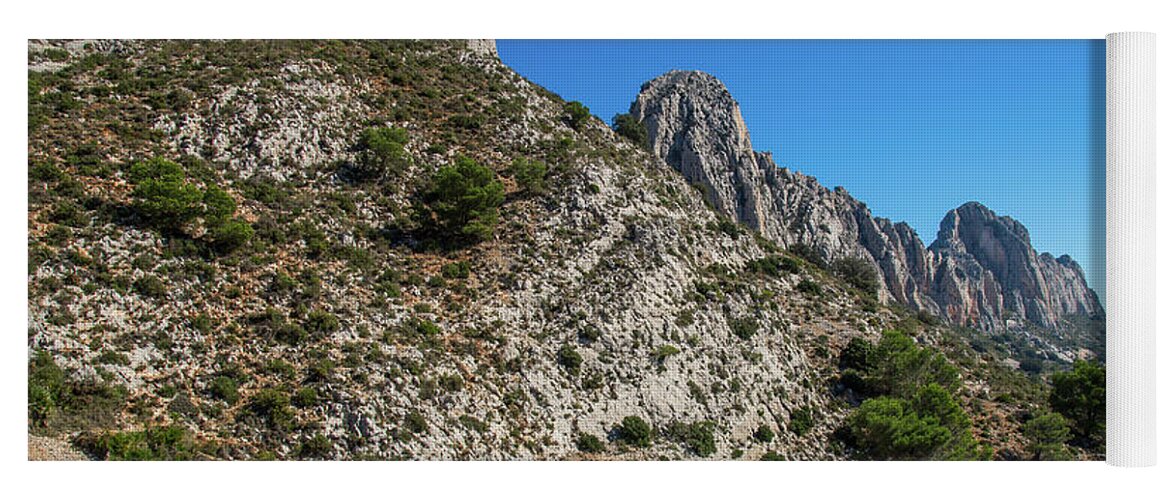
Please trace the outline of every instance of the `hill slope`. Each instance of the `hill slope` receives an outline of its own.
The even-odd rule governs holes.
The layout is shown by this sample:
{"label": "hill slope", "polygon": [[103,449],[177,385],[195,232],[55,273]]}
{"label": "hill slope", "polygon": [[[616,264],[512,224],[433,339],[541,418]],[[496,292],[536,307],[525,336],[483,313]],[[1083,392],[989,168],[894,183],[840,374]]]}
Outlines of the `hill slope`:
{"label": "hill slope", "polygon": [[[29,44],[29,269],[30,430],[66,435],[95,456],[139,457],[138,441],[166,458],[412,458],[423,459],[784,457],[794,459],[844,458],[853,454],[834,436],[858,398],[840,383],[839,352],[853,339],[877,341],[884,329],[899,328],[947,354],[962,372],[958,396],[977,424],[977,439],[1008,457],[1022,454],[1017,412],[1040,405],[1040,384],[1007,367],[997,352],[976,353],[959,334],[898,306],[884,306],[853,286],[711,209],[685,176],[591,117],[577,121],[561,100],[501,65],[490,42],[318,42],[33,42]],[[494,232],[443,233],[440,178],[460,166],[483,165],[503,187]],[[644,442],[628,416],[650,424]],[[533,182],[535,163],[548,171]]]}

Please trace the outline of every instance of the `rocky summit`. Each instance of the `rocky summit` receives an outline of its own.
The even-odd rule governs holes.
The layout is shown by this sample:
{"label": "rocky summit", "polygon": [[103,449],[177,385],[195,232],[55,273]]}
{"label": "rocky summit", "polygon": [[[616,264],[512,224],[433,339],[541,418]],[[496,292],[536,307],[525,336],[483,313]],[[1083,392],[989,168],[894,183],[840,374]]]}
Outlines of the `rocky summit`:
{"label": "rocky summit", "polygon": [[1030,244],[1027,229],[1009,217],[1001,217],[974,201],[949,212],[942,222],[937,240],[927,247],[908,225],[874,217],[865,205],[841,189],[829,190],[810,177],[777,167],[769,154],[754,151],[737,102],[718,79],[700,71],[672,71],[644,84],[629,112],[646,125],[650,150],[704,191],[705,198],[718,212],[748,226],[783,246],[805,245],[826,260],[852,257],[865,259],[879,270],[879,296],[945,318],[954,323],[989,330],[1002,330],[1023,320],[1047,329],[1058,328],[1069,316],[1101,318],[1103,310],[1095,293],[1087,285],[1080,267],[1067,256],[1056,259],[1048,254],[1038,254]]}
{"label": "rocky summit", "polygon": [[[1035,254],[1022,226],[972,203],[947,214],[938,241],[927,249],[908,226],[877,218],[843,190],[830,190],[754,151],[735,101],[719,81],[705,73],[672,72],[646,84],[619,131],[512,71],[500,61],[492,41],[32,41],[28,45],[28,347],[30,456],[106,459],[939,459],[1096,457],[1101,451],[1092,426],[1078,427],[1077,441],[1036,444],[1027,429],[1043,424],[1067,431],[1047,381],[1095,357],[1096,334],[1076,334],[1066,316],[1084,316],[1076,332],[1090,332],[1101,309],[1072,260]],[[931,438],[895,446],[885,440],[891,425]]]}

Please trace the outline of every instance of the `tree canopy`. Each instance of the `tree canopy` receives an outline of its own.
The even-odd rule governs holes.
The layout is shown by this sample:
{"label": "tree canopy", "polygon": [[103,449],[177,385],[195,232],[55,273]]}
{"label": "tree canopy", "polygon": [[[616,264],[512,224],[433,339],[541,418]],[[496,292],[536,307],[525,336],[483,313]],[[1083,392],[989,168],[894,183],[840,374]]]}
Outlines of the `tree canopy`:
{"label": "tree canopy", "polygon": [[1080,437],[1092,440],[1099,440],[1104,436],[1106,425],[1106,368],[1102,364],[1079,360],[1074,362],[1071,371],[1053,373],[1052,380],[1053,387],[1049,400],[1051,407],[1070,421],[1073,430]]}
{"label": "tree canopy", "polygon": [[493,171],[466,157],[459,157],[454,164],[441,167],[433,179],[432,186],[426,196],[431,211],[435,214],[438,230],[444,236],[480,241],[491,237],[498,219],[498,208],[504,200],[504,186],[496,179]]}

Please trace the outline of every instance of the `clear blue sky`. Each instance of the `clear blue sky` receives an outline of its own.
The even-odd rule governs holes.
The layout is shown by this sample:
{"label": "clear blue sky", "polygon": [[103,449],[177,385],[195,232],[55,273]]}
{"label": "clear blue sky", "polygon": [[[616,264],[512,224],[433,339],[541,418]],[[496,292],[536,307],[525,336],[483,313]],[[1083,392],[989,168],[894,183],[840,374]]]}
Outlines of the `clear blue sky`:
{"label": "clear blue sky", "polygon": [[1105,102],[1105,46],[1103,40],[785,40],[781,41],[499,40],[498,47],[502,60],[522,75],[569,100],[579,100],[605,121],[627,110],[643,82],[672,69],[697,69],[716,75],[737,99],[757,150],[773,151],[777,164],[814,176],[827,187],[842,186],[869,206],[875,215],[909,223],[929,245],[945,212],[973,199],[1026,224],[1038,251],[1071,255],[1084,267],[1090,285],[1105,299]]}

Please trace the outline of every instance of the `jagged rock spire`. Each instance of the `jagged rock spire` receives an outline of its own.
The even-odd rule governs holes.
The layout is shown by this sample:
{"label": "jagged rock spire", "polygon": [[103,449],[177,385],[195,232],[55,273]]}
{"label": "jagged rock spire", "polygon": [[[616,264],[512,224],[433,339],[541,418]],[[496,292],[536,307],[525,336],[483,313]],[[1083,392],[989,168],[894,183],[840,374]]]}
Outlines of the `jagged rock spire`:
{"label": "jagged rock spire", "polygon": [[707,200],[720,212],[757,230],[782,245],[807,244],[828,260],[857,256],[873,262],[881,278],[879,297],[931,312],[957,323],[989,330],[1003,329],[1010,318],[1022,318],[1050,329],[1068,315],[1100,316],[1103,310],[1095,293],[1087,286],[1081,268],[1068,255],[1057,259],[1033,250],[1026,227],[1009,217],[1000,217],[979,203],[970,202],[946,214],[936,241],[929,249],[908,225],[874,217],[866,206],[842,189],[828,190],[813,178],[777,167],[769,154],[754,151],[737,103],[723,83],[712,75],[697,71],[671,71],[644,84],[629,111],[647,127],[649,150],[703,189]]}

